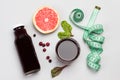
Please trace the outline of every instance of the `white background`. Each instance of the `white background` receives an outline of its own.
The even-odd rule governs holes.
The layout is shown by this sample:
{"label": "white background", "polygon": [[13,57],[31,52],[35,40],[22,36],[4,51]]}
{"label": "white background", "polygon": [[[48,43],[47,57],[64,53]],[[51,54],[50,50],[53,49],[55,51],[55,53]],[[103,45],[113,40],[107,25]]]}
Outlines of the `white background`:
{"label": "white background", "polygon": [[[119,80],[120,78],[120,47],[119,49],[120,41],[119,35],[120,33],[120,10],[119,12],[120,4],[119,6],[120,1],[118,0],[0,0],[0,52],[0,80]],[[73,27],[73,31],[74,37],[79,43],[81,47],[81,54],[77,60],[71,64],[72,65],[68,67],[57,77],[52,79],[51,76],[50,71],[53,67],[57,66],[61,66],[64,64],[60,64],[60,62],[56,59],[55,50],[54,52],[55,46],[58,41],[57,33],[63,29],[59,26],[59,27],[54,33],[47,35],[43,35],[40,33],[33,27],[32,22],[32,17],[35,11],[40,7],[47,5],[52,7],[59,13],[60,17],[60,21],[65,20],[67,20]],[[101,59],[102,57],[100,64],[101,64],[101,68],[99,72],[93,72],[87,68],[86,63],[86,57],[90,51],[86,44],[82,41],[83,30],[80,29],[76,27],[69,21],[68,17],[70,13],[74,8],[78,8],[82,9],[85,15],[85,17],[82,23],[80,24],[85,25],[86,25],[93,10],[95,6],[96,4],[102,8],[99,14],[95,23],[100,23],[104,25],[104,31],[105,31],[102,35],[106,36],[105,42],[103,45],[104,52],[101,55]],[[30,76],[25,76],[22,70],[18,55],[17,54],[14,43],[14,39],[13,28],[14,28],[19,24],[24,24],[26,27],[28,34],[32,37],[33,41],[38,57],[39,61],[41,65],[41,71],[38,73],[34,75]],[[48,40],[51,44],[51,45],[48,49],[47,47],[47,52],[45,53],[42,52],[42,48],[38,46],[39,41],[47,42]],[[53,61],[52,63],[48,63],[48,61],[44,58],[48,55],[50,55]],[[34,38],[31,36],[35,33],[37,36]]]}

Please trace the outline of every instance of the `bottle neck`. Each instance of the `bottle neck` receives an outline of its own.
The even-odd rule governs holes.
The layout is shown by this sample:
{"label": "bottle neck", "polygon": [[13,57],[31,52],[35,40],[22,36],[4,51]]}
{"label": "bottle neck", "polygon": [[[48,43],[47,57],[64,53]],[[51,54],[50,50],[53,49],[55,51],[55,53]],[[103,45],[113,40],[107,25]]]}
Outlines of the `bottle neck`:
{"label": "bottle neck", "polygon": [[16,38],[19,38],[24,36],[28,34],[27,33],[25,29],[24,30],[24,26],[19,26],[15,28],[14,29],[14,33]]}

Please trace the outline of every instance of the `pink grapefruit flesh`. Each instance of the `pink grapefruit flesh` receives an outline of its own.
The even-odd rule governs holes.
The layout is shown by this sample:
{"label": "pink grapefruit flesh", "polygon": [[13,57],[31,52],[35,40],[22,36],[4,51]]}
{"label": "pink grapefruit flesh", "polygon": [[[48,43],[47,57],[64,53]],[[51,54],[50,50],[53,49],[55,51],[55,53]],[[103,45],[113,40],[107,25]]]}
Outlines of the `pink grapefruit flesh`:
{"label": "pink grapefruit flesh", "polygon": [[36,29],[40,32],[45,34],[50,33],[56,30],[58,26],[59,21],[59,17],[57,13],[54,9],[48,7],[44,7],[39,9],[38,9],[33,17],[33,23]]}

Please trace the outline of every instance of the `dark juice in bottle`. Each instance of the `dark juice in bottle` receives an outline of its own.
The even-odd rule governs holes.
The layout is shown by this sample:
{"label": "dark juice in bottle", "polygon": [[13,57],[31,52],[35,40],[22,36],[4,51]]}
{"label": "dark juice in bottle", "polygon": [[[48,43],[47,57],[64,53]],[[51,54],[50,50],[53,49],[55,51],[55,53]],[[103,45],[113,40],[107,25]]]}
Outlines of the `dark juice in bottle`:
{"label": "dark juice in bottle", "polygon": [[15,28],[14,29],[15,39],[15,43],[18,53],[18,54],[20,58],[21,63],[23,68],[23,70],[26,75],[29,74],[36,72],[38,72],[40,69],[40,65],[38,61],[36,53],[33,45],[31,37],[28,35],[24,27],[25,26],[19,26]]}

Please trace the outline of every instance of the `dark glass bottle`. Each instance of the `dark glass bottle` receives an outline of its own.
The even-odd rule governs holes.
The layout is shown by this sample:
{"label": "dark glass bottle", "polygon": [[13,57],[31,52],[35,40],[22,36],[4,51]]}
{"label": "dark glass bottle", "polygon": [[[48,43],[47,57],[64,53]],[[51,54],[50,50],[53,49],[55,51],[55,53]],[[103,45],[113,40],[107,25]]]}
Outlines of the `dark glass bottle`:
{"label": "dark glass bottle", "polygon": [[23,69],[23,70],[26,75],[29,74],[36,72],[38,72],[40,69],[40,65],[38,61],[36,53],[33,45],[31,37],[28,35],[24,27],[25,26],[19,26],[15,28],[14,27],[15,40],[15,44],[19,55],[20,59]]}

